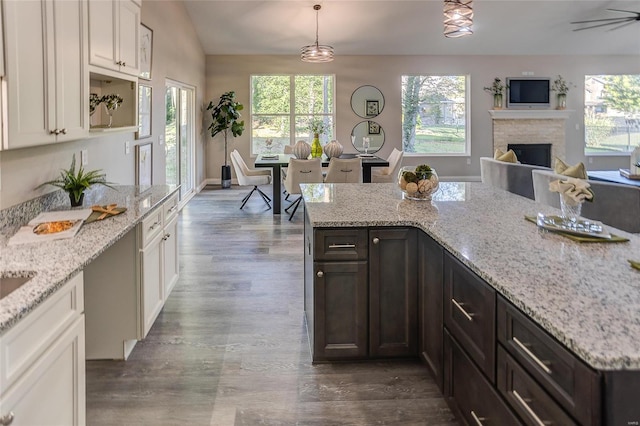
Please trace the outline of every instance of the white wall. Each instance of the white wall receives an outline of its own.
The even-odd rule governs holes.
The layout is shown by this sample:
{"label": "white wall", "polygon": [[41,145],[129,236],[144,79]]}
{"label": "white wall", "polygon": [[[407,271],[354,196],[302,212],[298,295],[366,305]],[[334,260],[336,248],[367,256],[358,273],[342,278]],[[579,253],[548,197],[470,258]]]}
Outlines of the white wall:
{"label": "white wall", "polygon": [[[205,56],[182,1],[143,1],[141,21],[153,30],[152,85],[153,89],[152,124],[152,138],[139,141],[135,140],[133,132],[119,133],[53,145],[15,150],[3,151],[0,157],[0,208],[9,207],[56,189],[52,187],[34,190],[39,184],[57,177],[60,169],[69,167],[74,152],[78,162],[82,148],[88,150],[89,163],[87,169],[101,169],[107,174],[107,180],[120,184],[132,185],[135,181],[135,145],[141,142],[153,141],[153,183],[162,185],[165,180],[164,170],[165,166],[164,146],[159,146],[158,135],[164,132],[165,107],[164,102],[166,77],[196,86],[196,105],[201,105],[204,94],[205,68]],[[204,170],[202,133],[198,131],[196,135],[196,184],[204,180]],[[196,122],[199,130],[203,115],[196,106],[197,113]],[[125,156],[124,141],[131,141],[131,152]]]}
{"label": "white wall", "polygon": [[[471,156],[459,157],[448,156],[432,157],[417,156],[405,158],[404,164],[416,164],[426,161],[437,169],[440,176],[449,177],[480,176],[479,156],[492,156],[492,124],[488,111],[492,105],[492,96],[482,88],[490,85],[495,77],[516,77],[529,70],[536,76],[553,77],[560,74],[568,81],[578,85],[568,93],[568,109],[575,111],[567,122],[567,148],[566,161],[573,163],[584,160],[589,169],[615,169],[628,166],[628,156],[604,157],[592,157],[592,164],[585,158],[583,148],[583,117],[582,113],[584,74],[640,73],[640,61],[638,56],[384,56],[339,56],[333,62],[322,64],[302,63],[297,56],[206,56],[206,74],[207,100],[217,101],[221,94],[230,90],[235,90],[239,102],[245,105],[244,118],[248,124],[250,95],[249,75],[284,73],[336,74],[336,137],[345,147],[345,152],[355,152],[350,143],[351,129],[361,120],[350,108],[350,96],[357,87],[367,84],[379,87],[385,98],[385,108],[376,119],[385,130],[386,141],[379,155],[386,157],[394,147],[401,148],[401,76],[415,74],[469,74],[471,83],[470,103],[471,125]],[[207,134],[207,177],[215,180],[220,178],[220,166],[223,162],[223,145],[218,136],[213,142]],[[250,132],[246,130],[241,137],[235,138],[231,146],[248,159]],[[472,164],[467,165],[468,157]]]}

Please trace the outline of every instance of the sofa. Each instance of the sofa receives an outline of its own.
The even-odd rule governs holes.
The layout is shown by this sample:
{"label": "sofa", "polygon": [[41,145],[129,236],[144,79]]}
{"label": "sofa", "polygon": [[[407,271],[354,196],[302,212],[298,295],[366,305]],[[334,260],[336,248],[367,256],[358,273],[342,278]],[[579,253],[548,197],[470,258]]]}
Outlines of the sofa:
{"label": "sofa", "polygon": [[552,169],[541,166],[532,165],[499,161],[489,157],[480,157],[481,173],[482,182],[528,198],[534,200],[534,191],[532,177],[532,170],[540,170],[551,171]]}
{"label": "sofa", "polygon": [[[640,233],[640,187],[594,180],[587,180],[594,195],[594,200],[590,202],[583,202],[581,216],[594,220],[600,221],[611,226],[632,233]],[[566,179],[566,176],[558,175],[552,171],[534,170],[532,176],[534,191],[534,199],[538,202],[560,209],[559,193],[549,191],[549,182],[560,179]]]}

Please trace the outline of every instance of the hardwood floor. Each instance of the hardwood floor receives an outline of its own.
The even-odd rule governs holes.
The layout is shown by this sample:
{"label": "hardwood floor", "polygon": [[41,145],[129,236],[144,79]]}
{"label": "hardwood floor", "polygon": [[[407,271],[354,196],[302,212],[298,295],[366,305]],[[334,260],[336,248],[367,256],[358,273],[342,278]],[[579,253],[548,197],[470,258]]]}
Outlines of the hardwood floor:
{"label": "hardwood floor", "polygon": [[249,190],[245,187],[223,190],[210,185],[190,201],[180,214],[180,279],[146,339],[138,343],[128,361],[87,361],[87,424],[92,425],[451,425],[457,424],[426,369],[417,361],[370,362],[312,365],[303,314],[303,211],[302,206],[290,223],[287,215],[273,216],[258,196],[254,195],[243,210],[239,209],[241,199]]}

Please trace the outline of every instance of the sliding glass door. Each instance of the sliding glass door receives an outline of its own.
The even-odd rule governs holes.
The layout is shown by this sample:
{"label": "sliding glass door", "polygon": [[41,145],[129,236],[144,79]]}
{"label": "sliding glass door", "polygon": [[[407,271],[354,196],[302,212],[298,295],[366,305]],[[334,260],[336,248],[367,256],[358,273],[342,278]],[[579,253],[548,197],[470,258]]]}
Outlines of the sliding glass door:
{"label": "sliding glass door", "polygon": [[195,131],[195,91],[193,87],[176,81],[166,80],[166,122],[165,126],[166,174],[166,183],[170,185],[181,185],[180,198],[182,202],[186,202],[195,192],[195,161],[194,156],[195,144],[194,139]]}

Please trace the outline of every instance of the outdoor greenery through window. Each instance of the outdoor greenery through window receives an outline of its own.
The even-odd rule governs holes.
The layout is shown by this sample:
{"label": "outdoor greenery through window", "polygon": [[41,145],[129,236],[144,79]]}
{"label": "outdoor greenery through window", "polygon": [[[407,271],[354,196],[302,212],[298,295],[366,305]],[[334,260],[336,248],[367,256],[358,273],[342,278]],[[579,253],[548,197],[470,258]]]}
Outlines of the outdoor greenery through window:
{"label": "outdoor greenery through window", "polygon": [[640,75],[586,75],[585,80],[585,110],[584,114],[585,126],[585,155],[612,154],[631,151],[640,145]]}
{"label": "outdoor greenery through window", "polygon": [[466,76],[402,76],[402,136],[404,153],[431,154],[468,154],[467,121],[467,84],[468,80]]}
{"label": "outdoor greenery through window", "polygon": [[320,141],[323,145],[334,138],[335,103],[334,88],[334,75],[260,75],[251,77],[251,153],[256,154],[272,152],[276,153],[283,152],[285,145],[293,145],[297,141],[302,139],[310,144],[314,135],[310,133],[309,125],[312,120],[322,120],[328,130],[320,136]]}

